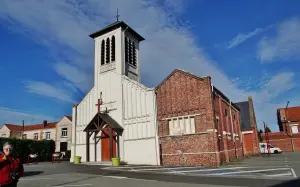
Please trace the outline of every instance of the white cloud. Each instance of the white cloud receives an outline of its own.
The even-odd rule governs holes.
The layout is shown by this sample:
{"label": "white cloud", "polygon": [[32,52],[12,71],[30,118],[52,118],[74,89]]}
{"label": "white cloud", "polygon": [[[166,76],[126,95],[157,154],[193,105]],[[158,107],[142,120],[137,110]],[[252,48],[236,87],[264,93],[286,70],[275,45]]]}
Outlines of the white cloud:
{"label": "white cloud", "polygon": [[[205,76],[210,75],[215,86],[224,92],[227,96],[235,101],[241,101],[246,100],[248,95],[255,95],[255,99],[261,101],[262,94],[253,91],[251,92],[239,88],[231,80],[215,63],[196,42],[195,37],[192,32],[188,29],[190,25],[185,24],[179,19],[179,15],[185,11],[184,5],[184,1],[180,0],[172,1],[168,0],[162,1],[155,0],[151,1],[147,0],[88,0],[79,2],[74,0],[64,1],[29,1],[31,0],[18,1],[2,0],[0,3],[0,19],[7,21],[11,25],[10,29],[14,31],[29,37],[38,44],[48,48],[54,58],[53,68],[63,79],[68,81],[81,90],[87,92],[93,84],[93,62],[94,57],[93,40],[88,37],[90,33],[94,32],[115,21],[116,9],[119,8],[120,18],[126,22],[139,33],[147,39],[141,43],[141,56],[142,80],[149,85],[155,86],[161,81],[175,68],[181,68],[200,76]],[[74,102],[71,96],[65,89],[60,89],[47,83],[32,81],[27,83],[26,86],[30,91],[39,94],[70,102]],[[232,41],[232,45],[237,45],[261,31],[252,31],[255,33],[242,35]],[[264,108],[260,103],[258,113],[265,114]],[[272,115],[273,121],[276,116]],[[70,91],[75,89],[69,88]],[[165,7],[161,7],[162,3]]]}
{"label": "white cloud", "polygon": [[2,125],[5,123],[11,124],[22,125],[22,120],[24,120],[24,125],[33,124],[42,123],[44,119],[50,122],[55,120],[52,117],[39,115],[32,114],[26,113],[16,110],[4,107],[0,107],[0,125]]}
{"label": "white cloud", "polygon": [[259,34],[268,29],[273,27],[273,25],[270,25],[264,28],[257,28],[250,32],[246,33],[240,33],[229,41],[228,44],[227,48],[230,49],[236,47],[241,44],[248,40],[249,39]]}
{"label": "white cloud", "polygon": [[287,60],[292,58],[296,58],[299,59],[300,57],[299,48],[300,50],[300,19],[298,18],[291,18],[293,19],[286,20],[279,24],[276,31],[276,35],[273,37],[264,37],[260,40],[258,44],[257,55],[259,59],[263,62],[271,62],[277,60]]}
{"label": "white cloud", "polygon": [[51,97],[62,101],[69,102],[73,103],[74,104],[77,102],[72,99],[72,93],[63,88],[59,87],[59,85],[57,85],[55,86],[44,82],[34,81],[24,81],[25,87],[28,92],[40,95],[45,96]]}

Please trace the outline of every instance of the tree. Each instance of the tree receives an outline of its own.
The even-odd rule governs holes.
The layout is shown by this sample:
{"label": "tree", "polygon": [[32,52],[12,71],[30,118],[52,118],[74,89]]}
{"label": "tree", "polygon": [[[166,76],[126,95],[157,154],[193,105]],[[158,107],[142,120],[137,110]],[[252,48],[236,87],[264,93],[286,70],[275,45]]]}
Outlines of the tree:
{"label": "tree", "polygon": [[268,127],[266,127],[266,132],[270,133],[271,131],[272,130]]}
{"label": "tree", "polygon": [[261,130],[257,131],[259,140],[261,143],[263,140],[261,134],[262,133],[264,132],[260,129]]}

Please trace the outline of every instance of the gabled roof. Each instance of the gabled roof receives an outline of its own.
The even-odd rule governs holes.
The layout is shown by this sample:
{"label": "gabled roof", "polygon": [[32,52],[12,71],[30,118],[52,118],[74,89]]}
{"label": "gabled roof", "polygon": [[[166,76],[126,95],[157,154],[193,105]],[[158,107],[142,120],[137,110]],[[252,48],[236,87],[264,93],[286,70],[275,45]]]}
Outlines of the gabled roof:
{"label": "gabled roof", "polygon": [[300,106],[296,106],[298,107],[288,107],[287,109],[285,108],[281,108],[277,109],[277,113],[281,114],[279,113],[281,112],[278,112],[283,110],[284,112],[286,109],[286,115],[287,121],[295,122],[300,121]]}
{"label": "gabled roof", "polygon": [[65,117],[71,121],[72,123],[72,117],[70,116],[64,115],[64,117]]}
{"label": "gabled roof", "polygon": [[156,86],[155,90],[156,90],[162,85],[171,77],[176,73],[178,72],[186,75],[199,80],[209,79],[211,78],[210,76],[204,77],[200,77],[195,75],[190,72],[187,72],[183,70],[179,69],[177,69],[177,68],[173,70],[161,83]]}
{"label": "gabled roof", "polygon": [[[57,123],[58,122],[50,122],[52,123],[47,123],[47,125],[48,126],[44,127],[44,124],[40,124],[26,125],[24,127],[24,131],[30,131],[44,129],[48,129],[55,128]],[[4,126],[5,126],[11,131],[22,131],[22,126],[20,125],[8,124],[4,124]]]}
{"label": "gabled roof", "polygon": [[124,129],[108,114],[104,113],[97,113],[94,117],[86,127],[84,130],[85,131],[94,130],[96,129],[94,123],[97,124],[101,124],[102,121],[97,121],[101,119],[102,120],[108,125],[115,131],[118,133],[122,133]]}
{"label": "gabled roof", "polygon": [[102,35],[119,28],[121,27],[123,30],[126,29],[127,29],[126,32],[128,32],[132,34],[134,36],[140,41],[146,40],[145,39],[130,27],[124,22],[122,21],[118,21],[116,22],[115,22],[110,25],[109,25],[106,27],[94,33],[89,35],[90,37],[94,39],[95,38]]}
{"label": "gabled roof", "polygon": [[5,126],[11,131],[22,131],[22,126],[11,124],[4,124],[4,126]]}

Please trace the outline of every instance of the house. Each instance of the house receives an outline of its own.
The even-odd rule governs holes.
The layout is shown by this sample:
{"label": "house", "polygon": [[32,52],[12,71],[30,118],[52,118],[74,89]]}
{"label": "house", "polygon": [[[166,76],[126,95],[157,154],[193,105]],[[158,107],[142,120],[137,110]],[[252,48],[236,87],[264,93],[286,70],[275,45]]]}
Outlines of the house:
{"label": "house", "polygon": [[72,118],[71,116],[67,116],[65,115],[57,122],[56,127],[56,152],[62,152],[64,153],[71,150],[72,132]]}
{"label": "house", "polygon": [[248,101],[238,102],[234,104],[238,107],[239,107],[240,111],[240,116],[242,135],[243,151],[245,155],[249,156],[252,155],[259,154],[259,145],[258,132],[255,114],[252,97],[248,96]]}
{"label": "house", "polygon": [[157,128],[156,119],[156,105],[154,88],[149,88],[141,83],[141,77],[140,42],[145,39],[123,21],[118,21],[89,36],[94,40],[95,48],[94,86],[81,101],[79,104],[74,105],[72,113],[72,140],[71,157],[70,161],[73,162],[74,156],[81,156],[82,162],[110,162],[113,157],[118,157],[124,162],[131,164],[159,165]]}
{"label": "house", "polygon": [[4,124],[0,129],[0,135],[1,137],[10,138],[21,138],[22,136],[22,126],[11,124]]}
{"label": "house", "polygon": [[296,106],[298,107],[281,108],[277,109],[277,118],[278,124],[280,131],[282,131],[287,132],[292,134],[296,134],[300,132],[300,106]]}
{"label": "house", "polygon": [[299,129],[300,123],[300,105],[295,107],[281,108],[277,109],[277,116],[278,126],[280,131],[278,132],[273,132],[266,134],[265,133],[261,134],[263,141],[265,141],[269,140],[270,144],[276,147],[279,147],[282,151],[286,152],[291,151],[300,151],[300,127]]}
{"label": "house", "polygon": [[50,140],[51,139],[55,140],[56,136],[56,123],[58,122],[48,123],[45,119],[42,124],[37,124],[27,125],[23,127],[19,125],[9,124],[5,124],[1,127],[0,134],[1,132],[1,137],[12,138],[22,138],[22,135],[24,139],[32,139],[37,140],[46,139]]}
{"label": "house", "polygon": [[212,85],[210,77],[199,77],[179,69],[175,69],[171,74],[156,87],[157,112],[158,128],[158,132],[160,144],[160,154],[162,165],[193,166],[219,166],[224,163],[231,161],[242,156],[240,121],[240,113],[239,108],[218,89]]}

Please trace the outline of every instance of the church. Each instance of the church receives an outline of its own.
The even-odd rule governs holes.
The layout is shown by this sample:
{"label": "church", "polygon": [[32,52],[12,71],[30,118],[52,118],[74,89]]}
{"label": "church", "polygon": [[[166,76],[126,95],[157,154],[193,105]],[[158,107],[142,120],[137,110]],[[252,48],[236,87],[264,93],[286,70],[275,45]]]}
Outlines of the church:
{"label": "church", "polygon": [[124,162],[128,164],[139,164],[160,165],[158,134],[157,135],[156,105],[155,88],[149,88],[141,84],[140,55],[140,42],[145,39],[123,21],[118,21],[90,35],[94,40],[95,49],[94,72],[94,86],[82,100],[79,104],[74,105],[72,112],[73,121],[72,130],[71,162],[73,162],[74,156],[82,156],[81,162],[110,162],[111,158],[118,157]]}

